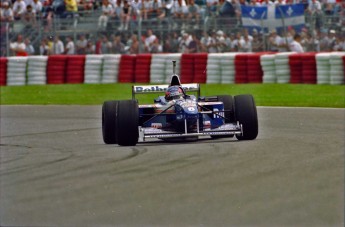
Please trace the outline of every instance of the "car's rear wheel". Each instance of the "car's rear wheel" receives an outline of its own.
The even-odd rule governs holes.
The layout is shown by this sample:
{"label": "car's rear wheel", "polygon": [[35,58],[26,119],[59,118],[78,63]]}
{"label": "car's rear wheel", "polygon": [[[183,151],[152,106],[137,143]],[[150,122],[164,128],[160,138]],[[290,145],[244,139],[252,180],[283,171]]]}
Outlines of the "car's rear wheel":
{"label": "car's rear wheel", "polygon": [[107,101],[103,103],[102,110],[102,129],[103,139],[104,143],[109,144],[116,144],[117,142],[116,123],[117,107],[118,101]]}
{"label": "car's rear wheel", "polygon": [[119,145],[126,146],[133,146],[137,144],[139,135],[138,129],[139,123],[139,110],[137,101],[133,100],[123,100],[118,102],[117,115],[117,141]]}
{"label": "car's rear wheel", "polygon": [[257,111],[254,99],[252,95],[239,95],[234,97],[235,109],[235,116],[237,121],[241,124],[242,124],[243,134],[241,135],[236,135],[236,136],[238,140],[251,140],[256,139],[256,138],[258,134],[258,124]]}
{"label": "car's rear wheel", "polygon": [[[235,122],[235,115],[233,97],[230,95],[218,95],[217,97],[218,101],[224,102],[223,103],[224,107],[224,111],[225,123]],[[212,136],[210,137],[214,139],[221,138],[232,137],[235,135],[221,135],[219,136]]]}

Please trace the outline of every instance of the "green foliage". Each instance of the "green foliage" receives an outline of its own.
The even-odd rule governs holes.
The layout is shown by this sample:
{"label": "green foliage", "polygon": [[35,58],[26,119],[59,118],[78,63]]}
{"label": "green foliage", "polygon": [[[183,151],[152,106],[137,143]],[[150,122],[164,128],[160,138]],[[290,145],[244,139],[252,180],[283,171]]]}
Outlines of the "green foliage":
{"label": "green foliage", "polygon": [[[226,94],[234,95],[243,94],[252,94],[254,97],[258,106],[278,106],[323,107],[336,107],[345,108],[345,85],[325,85],[284,84],[203,84],[201,87],[201,95],[206,96]],[[67,84],[65,85],[9,86],[0,87],[1,101],[1,105],[24,104],[41,104],[45,105],[54,104],[59,104],[100,105],[106,100],[113,100],[132,99],[131,88],[133,84],[97,84],[93,85],[87,84]],[[139,103],[152,103],[154,98],[159,94],[152,94],[148,95],[138,95]]]}

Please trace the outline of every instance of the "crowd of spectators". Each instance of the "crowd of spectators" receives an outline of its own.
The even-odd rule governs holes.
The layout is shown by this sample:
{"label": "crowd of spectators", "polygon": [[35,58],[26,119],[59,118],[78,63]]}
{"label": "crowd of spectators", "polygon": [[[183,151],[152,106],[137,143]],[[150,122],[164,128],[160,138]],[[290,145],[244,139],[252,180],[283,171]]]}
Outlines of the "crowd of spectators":
{"label": "crowd of spectators", "polygon": [[[176,52],[185,53],[206,52],[211,53],[235,51],[248,52],[267,51],[288,51],[292,50],[291,43],[301,43],[303,51],[323,51],[338,50],[345,51],[344,42],[344,36],[333,28],[323,29],[324,22],[319,15],[327,15],[330,24],[340,23],[340,27],[345,25],[345,1],[333,0],[206,0],[76,0],[1,0],[0,14],[2,22],[12,22],[21,21],[26,30],[34,29],[40,22],[44,21],[44,28],[46,32],[51,31],[52,20],[57,17],[62,18],[85,16],[87,11],[99,11],[98,21],[94,23],[102,31],[108,30],[109,21],[117,22],[117,26],[107,33],[101,33],[97,38],[89,35],[79,35],[78,40],[74,40],[70,37],[63,37],[63,43],[58,37],[44,38],[39,47],[34,50],[27,51],[28,54],[75,54],[94,53],[98,54],[105,53],[145,53]],[[235,31],[217,30],[205,31],[201,34],[194,31],[201,27],[205,17],[231,17],[240,19],[241,15],[240,5],[254,5],[295,4],[304,3],[306,15],[314,15],[313,20],[306,23],[315,23],[315,30],[306,30],[298,34],[290,27],[285,35],[279,34],[274,30],[269,31],[269,35],[254,30],[250,33],[246,30]],[[137,33],[130,34],[121,31],[128,31],[130,24],[140,18],[151,24],[153,28],[164,23],[173,26],[172,32],[157,36],[150,29],[139,38]],[[30,43],[30,37],[21,37],[11,44],[12,53],[17,53],[13,47],[21,39],[23,44]],[[1,23],[1,32],[5,30],[4,23]],[[3,43],[4,36],[2,35],[1,42]],[[187,28],[186,24],[193,26]],[[296,39],[295,35],[300,35]]]}

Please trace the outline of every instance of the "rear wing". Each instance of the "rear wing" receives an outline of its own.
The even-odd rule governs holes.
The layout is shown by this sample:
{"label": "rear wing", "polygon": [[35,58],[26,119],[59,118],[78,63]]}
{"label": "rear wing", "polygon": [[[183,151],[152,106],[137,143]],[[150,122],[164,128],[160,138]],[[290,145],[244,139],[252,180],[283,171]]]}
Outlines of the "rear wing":
{"label": "rear wing", "polygon": [[[158,93],[165,93],[167,90],[169,86],[170,85],[139,85],[137,86],[132,86],[132,99],[135,99],[135,94],[139,94]],[[186,91],[184,92],[197,92],[198,98],[200,97],[200,85],[195,83],[190,83],[192,84],[181,84],[182,88]]]}

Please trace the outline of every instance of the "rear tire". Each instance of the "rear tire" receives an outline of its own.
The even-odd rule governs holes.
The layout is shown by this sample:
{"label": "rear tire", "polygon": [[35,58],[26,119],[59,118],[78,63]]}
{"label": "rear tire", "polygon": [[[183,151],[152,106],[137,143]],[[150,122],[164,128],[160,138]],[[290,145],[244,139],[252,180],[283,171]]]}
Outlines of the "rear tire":
{"label": "rear tire", "polygon": [[137,144],[139,135],[138,129],[139,123],[139,112],[138,103],[134,100],[124,100],[118,102],[117,115],[117,141],[119,145],[126,146],[133,146]]}
{"label": "rear tire", "polygon": [[116,122],[117,108],[118,101],[107,101],[103,103],[102,110],[102,131],[103,139],[104,143],[109,144],[117,144]]}
{"label": "rear tire", "polygon": [[[226,123],[234,122],[235,120],[235,115],[233,97],[230,95],[218,95],[217,97],[218,101],[219,101],[223,102],[224,108],[225,113],[224,111],[225,122]],[[223,138],[231,138],[235,135],[221,135],[219,136],[212,136],[210,137],[214,139]]]}
{"label": "rear tire", "polygon": [[255,140],[258,134],[258,124],[257,111],[254,99],[252,95],[239,95],[234,97],[235,105],[235,116],[237,121],[241,124],[242,124],[243,130],[243,135],[235,135],[238,140]]}

